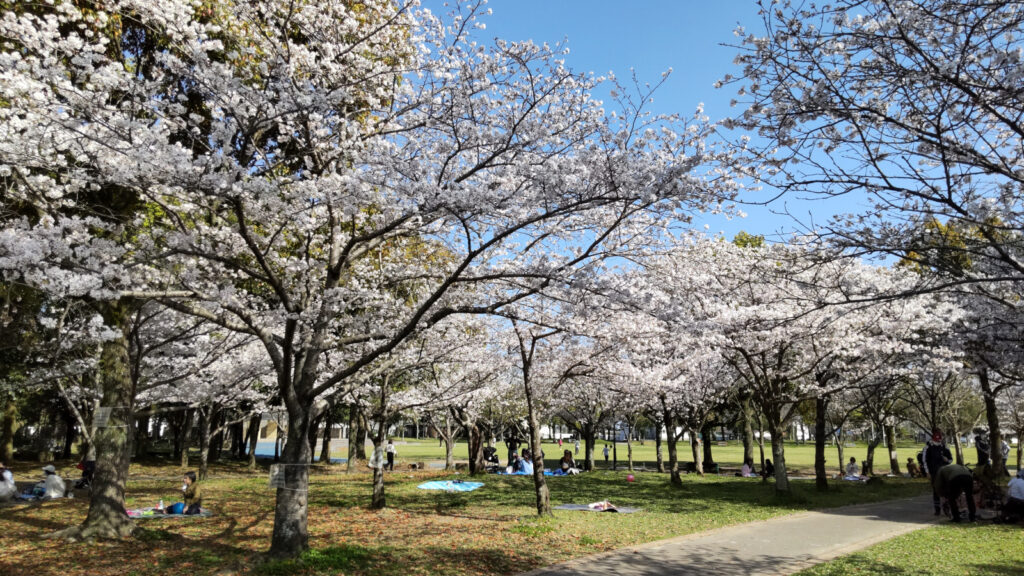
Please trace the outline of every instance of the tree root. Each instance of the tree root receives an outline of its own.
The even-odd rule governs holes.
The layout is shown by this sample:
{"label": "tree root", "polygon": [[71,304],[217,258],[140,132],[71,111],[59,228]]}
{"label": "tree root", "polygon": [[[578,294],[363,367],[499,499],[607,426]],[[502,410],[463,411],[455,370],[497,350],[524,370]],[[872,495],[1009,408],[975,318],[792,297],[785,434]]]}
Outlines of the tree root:
{"label": "tree root", "polygon": [[134,533],[137,527],[134,522],[129,520],[112,525],[105,523],[101,525],[84,525],[71,527],[44,535],[43,539],[61,539],[70,542],[89,542],[100,539],[120,540],[130,538]]}

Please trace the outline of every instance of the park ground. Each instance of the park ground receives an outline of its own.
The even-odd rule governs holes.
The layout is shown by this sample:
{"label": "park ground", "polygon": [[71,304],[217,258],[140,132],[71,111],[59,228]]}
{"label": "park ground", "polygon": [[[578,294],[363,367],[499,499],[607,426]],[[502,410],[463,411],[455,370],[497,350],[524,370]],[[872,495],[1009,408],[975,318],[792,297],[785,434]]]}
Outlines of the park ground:
{"label": "park ground", "polygon": [[[312,549],[299,562],[264,562],[260,554],[268,548],[273,519],[274,492],[268,485],[266,467],[250,474],[242,464],[216,464],[204,486],[205,505],[214,511],[214,517],[139,521],[138,537],[128,541],[71,544],[42,538],[48,533],[81,522],[89,505],[85,497],[0,509],[0,575],[151,575],[178,572],[193,574],[463,574],[504,575],[627,546],[805,510],[906,497],[925,493],[926,481],[890,477],[875,485],[835,482],[827,493],[815,491],[812,480],[794,480],[792,495],[776,496],[772,484],[729,476],[685,476],[682,489],[670,488],[667,475],[650,472],[634,472],[635,482],[627,482],[627,471],[600,470],[580,476],[548,479],[554,505],[609,500],[618,505],[643,508],[643,513],[625,515],[556,511],[554,518],[536,519],[531,478],[484,476],[485,487],[470,493],[427,492],[415,487],[424,480],[455,477],[451,472],[408,470],[404,463],[443,456],[436,442],[399,443],[399,469],[387,475],[388,509],[379,512],[368,509],[372,484],[368,473],[345,474],[343,465],[317,467],[311,477],[309,516]],[[914,534],[894,540],[896,548],[864,551],[876,555],[837,560],[835,571],[814,574],[920,574],[921,559],[935,556],[935,541],[947,542],[954,552],[942,573],[1009,575],[998,567],[1023,564],[1020,527],[987,525],[941,526],[919,532],[938,536],[916,540]],[[146,507],[174,499],[182,471],[176,465],[156,459],[133,464],[128,485],[128,507]],[[812,446],[792,446],[787,451],[792,473],[802,475],[813,461]],[[740,447],[716,447],[716,460],[727,466],[739,466]],[[19,481],[37,476],[39,465],[19,462],[14,468]],[[984,562],[996,571],[977,571],[977,555],[969,552],[984,544],[991,552]],[[73,474],[73,463],[61,462],[65,475]],[[557,446],[544,447],[550,460],[557,452]],[[863,448],[848,453],[863,459]]]}

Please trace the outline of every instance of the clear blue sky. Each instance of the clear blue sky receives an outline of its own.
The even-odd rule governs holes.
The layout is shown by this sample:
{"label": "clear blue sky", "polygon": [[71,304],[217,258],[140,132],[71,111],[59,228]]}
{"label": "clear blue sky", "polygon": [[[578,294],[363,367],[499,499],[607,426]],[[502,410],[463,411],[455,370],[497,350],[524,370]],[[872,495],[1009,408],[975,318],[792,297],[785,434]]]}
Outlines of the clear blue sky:
{"label": "clear blue sky", "polygon": [[[712,85],[726,74],[740,73],[733,61],[738,49],[722,45],[739,43],[733,32],[739,24],[754,32],[760,30],[760,18],[755,0],[633,0],[490,0],[491,16],[483,18],[486,28],[476,34],[481,41],[496,38],[553,43],[567,40],[570,53],[566,58],[566,65],[578,72],[593,72],[600,75],[613,71],[621,80],[629,80],[630,68],[635,69],[640,80],[656,83],[663,72],[671,68],[673,72],[667,83],[655,94],[653,112],[691,115],[700,102],[713,121],[739,112],[728,104],[735,97],[734,88],[715,89]],[[789,217],[772,214],[787,208],[805,222],[810,220],[808,213],[813,212],[815,221],[820,224],[836,209],[819,203],[786,198],[766,208],[758,206],[741,206],[747,218],[731,220],[709,215],[698,222],[697,226],[709,225],[711,234],[723,231],[729,238],[741,230],[777,239],[776,233],[792,231],[797,227]],[[424,5],[439,14],[447,13],[440,0],[425,0]],[[747,197],[755,201],[771,195],[769,191]]]}

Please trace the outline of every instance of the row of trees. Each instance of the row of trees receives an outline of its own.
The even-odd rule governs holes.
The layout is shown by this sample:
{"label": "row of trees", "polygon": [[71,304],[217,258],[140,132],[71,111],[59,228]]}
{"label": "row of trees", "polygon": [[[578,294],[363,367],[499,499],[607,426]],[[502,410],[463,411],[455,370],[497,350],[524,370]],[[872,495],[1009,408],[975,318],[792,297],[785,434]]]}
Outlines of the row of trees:
{"label": "row of trees", "polygon": [[[307,547],[307,479],[318,428],[347,412],[351,427],[380,446],[390,423],[409,414],[467,431],[474,471],[482,469],[483,438],[511,423],[524,423],[536,459],[540,457],[540,423],[558,417],[580,433],[592,463],[595,434],[611,419],[633,424],[640,415],[665,427],[672,483],[680,483],[678,441],[730,416],[746,431],[763,425],[771,434],[777,489],[786,491],[784,430],[798,412],[815,420],[819,484],[825,485],[824,440],[852,417],[871,419],[888,438],[900,415],[916,409],[915,424],[957,430],[966,416],[963,390],[980,391],[993,447],[1000,444],[1002,424],[1019,414],[1017,314],[1020,180],[1019,40],[1011,34],[1019,14],[1004,5],[874,1],[811,12],[775,2],[764,9],[766,36],[742,36],[740,94],[753,97],[740,118],[712,125],[699,109],[692,117],[649,115],[650,85],[616,86],[611,110],[590,95],[605,78],[577,75],[546,45],[473,40],[483,2],[459,4],[448,21],[393,0],[210,3],[137,1],[3,5],[0,21],[0,181],[0,271],[3,275],[3,387],[8,408],[34,388],[48,387],[62,397],[98,462],[87,521],[62,533],[69,538],[117,537],[133,531],[123,507],[132,433],[141,418],[162,412],[200,415],[204,444],[222,428],[279,406],[287,416],[283,485],[277,489],[271,554],[294,557]],[[830,194],[862,190],[879,198],[867,218],[839,218],[821,235],[774,244],[746,235],[732,242],[689,234],[687,224],[698,211],[726,211],[738,192],[757,179],[778,189]],[[862,263],[859,250],[898,255],[900,264],[883,268]],[[720,136],[731,125],[759,131],[763,140],[730,142]],[[551,512],[540,467],[534,476],[539,514]],[[372,504],[385,505],[383,474],[376,470]]]}

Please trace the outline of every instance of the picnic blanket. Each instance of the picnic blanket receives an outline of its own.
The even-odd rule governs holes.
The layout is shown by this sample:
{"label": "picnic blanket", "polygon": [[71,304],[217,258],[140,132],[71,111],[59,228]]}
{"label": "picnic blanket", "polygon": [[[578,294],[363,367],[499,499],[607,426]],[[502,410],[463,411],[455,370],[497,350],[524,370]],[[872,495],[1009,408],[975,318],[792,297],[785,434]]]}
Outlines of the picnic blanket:
{"label": "picnic blanket", "polygon": [[417,488],[425,490],[440,490],[458,492],[466,492],[475,490],[485,484],[478,482],[448,481],[429,481],[417,486]]}
{"label": "picnic blanket", "polygon": [[[639,508],[614,506],[609,503],[605,502],[604,503],[584,504],[564,504],[554,507],[554,509],[580,511],[605,512],[628,513],[634,513],[643,510]],[[595,507],[595,504],[607,504],[607,506],[599,507]]]}
{"label": "picnic blanket", "polygon": [[208,509],[201,509],[199,514],[186,515],[184,514],[166,514],[156,508],[139,508],[137,509],[130,509],[126,510],[129,517],[135,519],[169,519],[178,518],[201,517],[210,517],[214,514]]}

